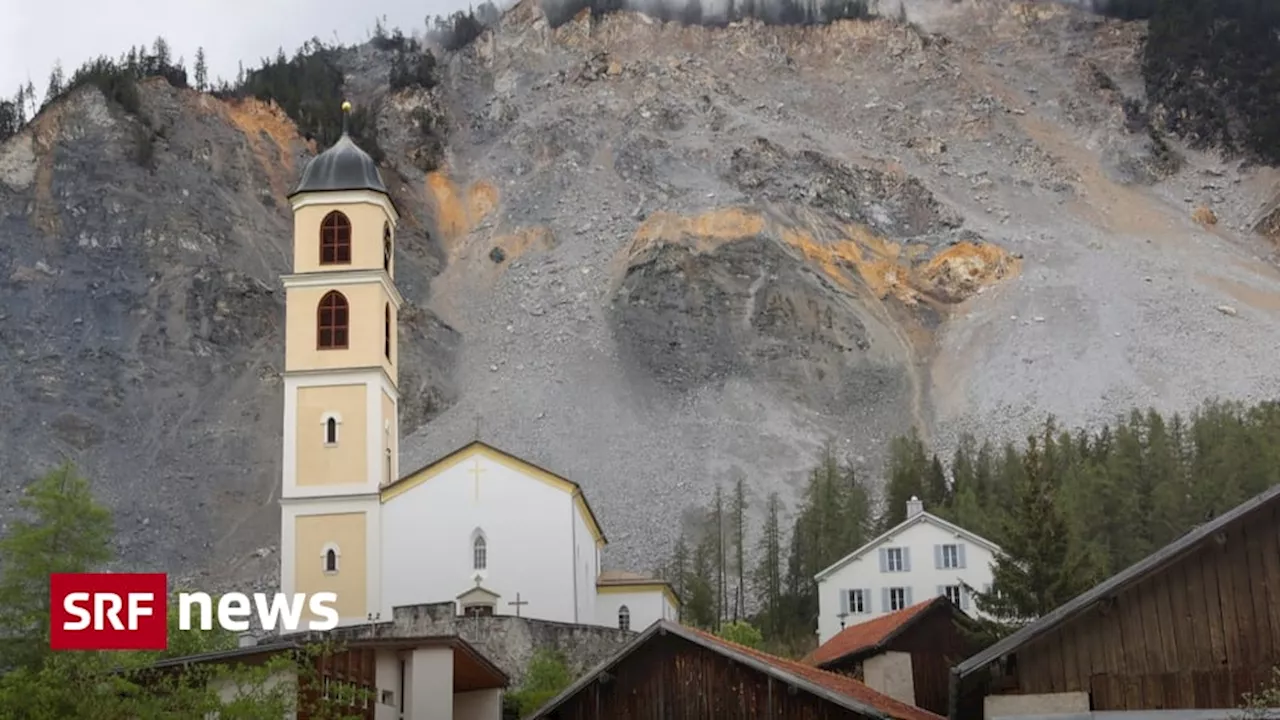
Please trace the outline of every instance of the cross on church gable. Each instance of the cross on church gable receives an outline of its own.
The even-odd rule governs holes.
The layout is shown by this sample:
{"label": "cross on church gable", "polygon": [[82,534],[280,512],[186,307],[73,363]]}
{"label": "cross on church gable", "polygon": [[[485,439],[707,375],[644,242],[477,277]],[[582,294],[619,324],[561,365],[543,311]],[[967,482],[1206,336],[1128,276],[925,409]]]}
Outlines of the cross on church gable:
{"label": "cross on church gable", "polygon": [[475,502],[478,502],[480,498],[480,484],[481,474],[487,471],[481,465],[480,458],[476,457],[471,460],[472,466],[468,471],[474,479]]}

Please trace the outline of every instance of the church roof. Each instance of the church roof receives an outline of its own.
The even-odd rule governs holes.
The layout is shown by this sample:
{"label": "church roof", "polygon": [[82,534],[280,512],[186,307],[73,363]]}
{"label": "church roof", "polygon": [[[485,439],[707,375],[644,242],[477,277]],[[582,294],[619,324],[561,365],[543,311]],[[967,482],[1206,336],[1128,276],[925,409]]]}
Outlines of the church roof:
{"label": "church roof", "polygon": [[382,180],[375,161],[355,143],[345,131],[335,144],[312,159],[303,172],[299,183],[289,197],[303,193],[351,190],[368,190],[388,195],[388,191]]}
{"label": "church roof", "polygon": [[648,575],[626,571],[618,570],[606,570],[601,572],[597,580],[597,584],[630,585],[628,584],[651,584],[665,582],[661,580]]}
{"label": "church roof", "polygon": [[563,490],[571,495],[581,511],[588,528],[595,537],[599,547],[608,543],[597,518],[580,486],[575,482],[544,468],[478,440],[474,440],[437,459],[430,461],[393,482],[382,487],[380,492],[384,502],[442,473],[475,454],[480,454],[494,462]]}

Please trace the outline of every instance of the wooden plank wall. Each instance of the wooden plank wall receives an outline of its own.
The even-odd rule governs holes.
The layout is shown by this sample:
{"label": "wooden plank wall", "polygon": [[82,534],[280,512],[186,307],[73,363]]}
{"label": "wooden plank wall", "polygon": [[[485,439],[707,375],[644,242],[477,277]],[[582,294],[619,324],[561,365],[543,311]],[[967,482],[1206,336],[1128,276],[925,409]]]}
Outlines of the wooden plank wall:
{"label": "wooden plank wall", "polygon": [[1210,539],[1189,557],[1123,591],[1111,604],[1091,611],[1017,651],[1018,693],[1091,692],[1094,710],[1237,708],[1241,695],[1271,678],[1271,668],[1280,664],[1280,504],[1275,504],[1228,528],[1224,545]]}
{"label": "wooden plank wall", "polygon": [[[345,683],[363,689],[368,702],[361,702],[350,709],[350,715],[368,720],[375,720],[376,705],[378,700],[376,682],[376,653],[372,648],[338,652],[321,656],[316,659],[316,678],[303,678],[299,685],[299,710],[296,720],[312,720],[309,709],[318,708],[326,679],[331,683]],[[337,709],[332,705],[326,705],[331,709]]]}
{"label": "wooden plank wall", "polygon": [[948,715],[950,668],[976,652],[977,647],[963,635],[948,611],[930,611],[928,616],[917,620],[913,626],[891,641],[888,649],[911,654],[916,705],[939,715]]}
{"label": "wooden plank wall", "polygon": [[856,720],[859,715],[802,691],[789,693],[785,684],[770,680],[768,676],[680,638],[669,636],[653,638],[612,669],[609,683],[593,682],[547,716],[548,720],[703,720],[707,718],[728,720]]}

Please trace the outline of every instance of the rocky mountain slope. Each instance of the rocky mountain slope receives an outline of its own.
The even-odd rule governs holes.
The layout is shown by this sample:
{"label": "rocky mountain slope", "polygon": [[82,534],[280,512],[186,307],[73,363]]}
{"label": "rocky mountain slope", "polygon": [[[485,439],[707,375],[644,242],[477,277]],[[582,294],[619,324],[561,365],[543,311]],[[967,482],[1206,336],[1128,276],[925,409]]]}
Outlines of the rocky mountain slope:
{"label": "rocky mountain slope", "polygon": [[[774,489],[789,499],[825,439],[875,476],[886,440],[914,425],[941,449],[963,431],[1014,438],[1050,412],[1068,423],[1091,423],[1138,404],[1184,410],[1205,396],[1274,397],[1279,385],[1280,281],[1266,219],[1280,190],[1280,174],[1185,148],[1145,124],[1138,64],[1143,27],[1055,5],[911,0],[900,18],[781,28],[750,22],[719,28],[681,26],[630,13],[578,17],[553,29],[537,6],[523,2],[470,46],[442,60],[442,83],[433,90],[388,91],[389,55],[367,44],[342,57],[352,101],[374,110],[385,177],[404,213],[397,278],[412,308],[402,322],[405,470],[480,436],[581,482],[610,535],[609,563],[643,570],[665,551],[685,510],[720,484],[746,477],[756,506]],[[277,527],[282,296],[277,277],[289,268],[288,188],[313,150],[283,113],[256,100],[224,101],[154,80],[143,84],[142,112],[158,130],[150,170],[135,163],[137,120],[86,87],[59,101],[0,149],[0,445],[10,507],[22,480],[62,455],[77,460],[117,510],[123,553],[132,565],[182,570],[216,566],[237,576],[270,572]],[[447,119],[444,166],[424,174],[423,110]]]}

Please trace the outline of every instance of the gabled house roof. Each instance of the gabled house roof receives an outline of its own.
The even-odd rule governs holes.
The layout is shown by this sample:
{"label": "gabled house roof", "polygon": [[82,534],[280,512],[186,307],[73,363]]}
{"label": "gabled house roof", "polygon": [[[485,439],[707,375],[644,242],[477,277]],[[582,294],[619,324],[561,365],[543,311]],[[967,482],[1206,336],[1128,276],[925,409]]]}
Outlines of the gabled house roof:
{"label": "gabled house roof", "polygon": [[994,553],[1000,553],[1001,549],[989,540],[950,522],[925,511],[921,511],[863,545],[815,575],[815,580],[820,582],[868,552],[874,549],[891,537],[921,523],[928,523],[966,539]]}
{"label": "gabled house roof", "polygon": [[931,599],[846,628],[805,657],[802,662],[818,667],[842,660],[855,661],[881,652],[897,637],[914,626],[920,620],[935,612],[947,612],[954,617],[968,619],[945,596],[939,596]]}
{"label": "gabled house roof", "polygon": [[730,659],[855,713],[879,720],[943,720],[940,716],[920,708],[904,703],[874,690],[853,678],[833,673],[737,644],[696,629],[689,628],[667,620],[658,620],[609,659],[594,668],[536,711],[527,720],[542,719],[656,636],[670,634]]}
{"label": "gabled house roof", "polygon": [[1031,641],[1090,609],[1093,605],[1115,595],[1125,588],[1164,569],[1195,551],[1203,544],[1229,527],[1258,511],[1267,509],[1280,502],[1280,485],[1277,485],[1215,518],[1192,529],[1176,540],[1012,634],[983,651],[965,660],[953,669],[953,675],[963,678],[1006,655],[1014,652]]}

